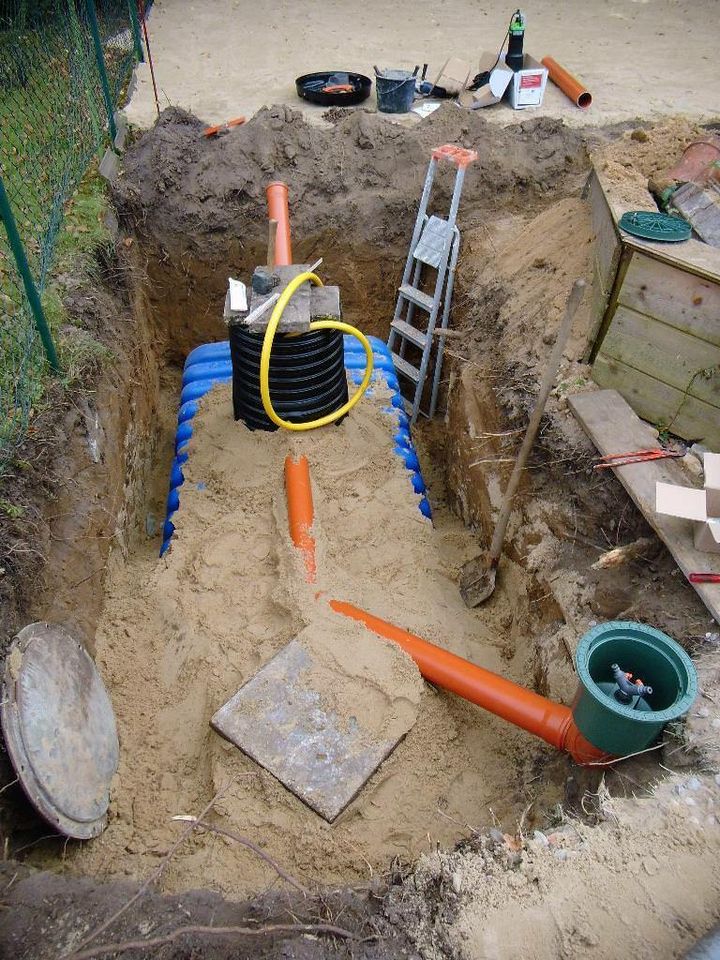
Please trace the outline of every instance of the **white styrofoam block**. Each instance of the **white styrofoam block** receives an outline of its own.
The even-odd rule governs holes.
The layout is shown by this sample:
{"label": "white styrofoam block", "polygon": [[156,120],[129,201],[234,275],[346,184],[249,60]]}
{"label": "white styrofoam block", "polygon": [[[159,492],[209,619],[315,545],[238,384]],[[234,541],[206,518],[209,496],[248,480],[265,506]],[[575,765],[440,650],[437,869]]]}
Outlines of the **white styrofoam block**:
{"label": "white styrofoam block", "polygon": [[706,491],[657,481],[656,486],[656,513],[674,516],[681,518],[699,521],[705,521],[707,517],[707,502]]}

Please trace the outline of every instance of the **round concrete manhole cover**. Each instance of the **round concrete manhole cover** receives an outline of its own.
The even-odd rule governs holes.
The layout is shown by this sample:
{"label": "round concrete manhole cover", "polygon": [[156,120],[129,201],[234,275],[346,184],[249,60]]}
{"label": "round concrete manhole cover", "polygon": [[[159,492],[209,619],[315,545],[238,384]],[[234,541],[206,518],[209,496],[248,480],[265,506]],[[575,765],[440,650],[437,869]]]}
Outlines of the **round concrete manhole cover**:
{"label": "round concrete manhole cover", "polygon": [[63,834],[80,840],[98,836],[105,827],[111,780],[118,766],[119,750],[115,720],[111,703],[97,669],[84,647],[60,626],[43,623],[35,623],[23,628],[14,640],[6,660],[0,713],[6,744],[18,778],[30,800],[42,816]]}

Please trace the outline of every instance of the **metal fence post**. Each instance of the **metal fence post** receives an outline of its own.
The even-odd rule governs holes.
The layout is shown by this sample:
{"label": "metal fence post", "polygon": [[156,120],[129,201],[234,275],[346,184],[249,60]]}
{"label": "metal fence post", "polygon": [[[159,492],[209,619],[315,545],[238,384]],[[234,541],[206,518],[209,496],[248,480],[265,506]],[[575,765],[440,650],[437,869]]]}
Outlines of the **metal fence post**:
{"label": "metal fence post", "polygon": [[33,279],[21,239],[19,235],[14,217],[2,178],[0,176],[0,218],[4,222],[11,249],[19,272],[23,282],[27,298],[34,317],[37,328],[41,338],[47,359],[52,369],[57,372],[61,370],[51,332]]}
{"label": "metal fence post", "polygon": [[137,7],[137,0],[128,0],[129,14],[130,12],[131,28],[135,52],[138,62],[144,62],[145,59],[142,44]]}
{"label": "metal fence post", "polygon": [[117,131],[114,116],[114,106],[108,79],[97,18],[94,0],[86,0],[86,6],[90,28],[93,38],[97,63],[100,75],[102,89],[108,115],[108,124],[112,143],[114,144],[117,135]]}

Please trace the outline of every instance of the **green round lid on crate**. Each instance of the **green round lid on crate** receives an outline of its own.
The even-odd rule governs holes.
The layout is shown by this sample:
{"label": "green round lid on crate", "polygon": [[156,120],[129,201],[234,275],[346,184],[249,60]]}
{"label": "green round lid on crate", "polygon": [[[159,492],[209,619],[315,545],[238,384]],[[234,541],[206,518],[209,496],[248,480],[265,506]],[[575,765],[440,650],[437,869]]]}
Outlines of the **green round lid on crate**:
{"label": "green round lid on crate", "polygon": [[658,241],[675,242],[687,240],[691,237],[692,231],[690,224],[681,218],[651,211],[631,211],[623,214],[619,222],[620,228],[633,235],[641,238]]}

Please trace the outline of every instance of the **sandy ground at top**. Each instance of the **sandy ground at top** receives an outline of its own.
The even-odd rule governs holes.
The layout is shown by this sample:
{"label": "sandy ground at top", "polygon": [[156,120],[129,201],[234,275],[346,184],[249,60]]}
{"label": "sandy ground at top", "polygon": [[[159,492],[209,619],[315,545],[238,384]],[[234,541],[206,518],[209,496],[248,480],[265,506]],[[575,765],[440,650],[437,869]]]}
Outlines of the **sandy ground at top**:
{"label": "sandy ground at top", "polygon": [[[514,5],[484,4],[468,0],[365,0],[361,3],[338,0],[307,0],[302,5],[284,0],[261,6],[245,0],[156,0],[147,21],[162,110],[170,104],[188,109],[211,124],[241,115],[252,116],[261,106],[285,102],[300,107],[293,82],[298,75],[318,70],[348,69],[373,76],[372,66],[404,68],[428,62],[433,79],[446,59],[454,54],[476,65],[481,49],[497,51]],[[579,110],[550,83],[541,109],[514,112],[506,105],[497,105],[482,112],[499,123],[518,121],[541,112],[575,125],[605,123],[675,114],[704,118],[718,112],[717,57],[720,35],[717,0],[574,0],[567,2],[538,1],[522,6],[527,18],[525,50],[539,59],[549,54],[582,79],[595,98],[590,110]],[[149,69],[146,63],[138,68],[138,86],[126,111],[131,122],[144,128],[153,124],[156,114]],[[319,120],[323,108],[304,104],[304,113]],[[375,108],[374,91],[364,107]]]}

